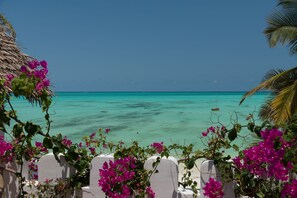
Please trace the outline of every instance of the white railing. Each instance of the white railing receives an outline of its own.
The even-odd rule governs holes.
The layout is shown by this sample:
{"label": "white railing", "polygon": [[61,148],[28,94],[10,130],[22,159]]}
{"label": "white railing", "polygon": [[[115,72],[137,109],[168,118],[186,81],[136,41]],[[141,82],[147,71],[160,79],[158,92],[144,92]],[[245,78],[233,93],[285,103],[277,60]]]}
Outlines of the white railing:
{"label": "white railing", "polygon": [[[162,158],[160,163],[157,168],[158,173],[153,174],[151,178],[150,177],[151,186],[156,195],[156,198],[193,198],[193,193],[191,190],[178,187],[179,171],[182,171],[177,162],[176,158],[172,157],[167,158]],[[53,154],[49,154],[42,156],[38,163],[38,182],[42,183],[46,181],[46,179],[52,179],[54,180],[60,178],[64,179],[75,173],[75,171],[72,167],[68,165],[63,156],[60,156],[60,163],[55,159]],[[99,170],[105,161],[113,160],[113,155],[108,154],[95,157],[92,161],[90,167],[90,185],[84,187],[80,190],[76,191],[75,195],[68,195],[69,198],[73,197],[90,198],[105,198],[105,194],[103,193],[98,185],[98,180],[100,179]],[[12,198],[17,197],[17,192],[18,184],[14,172],[16,170],[16,166],[12,163],[2,164],[3,180],[4,182],[2,190],[3,197]],[[212,161],[206,160],[201,163],[201,161],[196,165],[200,166],[197,179],[200,189],[202,189],[210,177],[220,179],[219,174]],[[225,197],[231,198],[235,197],[232,184],[227,184],[224,189]],[[157,156],[153,156],[146,161],[145,168],[149,170],[152,169],[152,163],[156,160]],[[28,168],[25,163],[23,170],[25,178],[28,178]],[[199,192],[199,197],[204,197],[202,191]],[[1,175],[0,177],[0,198],[1,196]],[[30,190],[34,192],[34,189],[28,189]]]}

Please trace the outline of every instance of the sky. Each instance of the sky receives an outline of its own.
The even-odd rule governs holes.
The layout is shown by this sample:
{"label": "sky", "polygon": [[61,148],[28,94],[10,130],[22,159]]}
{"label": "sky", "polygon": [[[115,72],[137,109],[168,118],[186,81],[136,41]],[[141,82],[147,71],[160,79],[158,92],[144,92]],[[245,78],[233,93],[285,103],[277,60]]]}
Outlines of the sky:
{"label": "sky", "polygon": [[286,69],[295,66],[296,56],[289,55],[287,46],[281,46],[270,48],[263,32],[267,24],[266,20],[276,8],[277,0],[258,1],[254,0],[246,1],[230,0],[226,1],[178,0],[68,0],[28,0],[24,1],[0,0],[0,11],[13,25],[17,34],[17,43],[24,52],[40,60],[46,60],[49,65],[49,76],[54,91],[246,91],[260,83],[265,73],[272,69],[282,68]]}

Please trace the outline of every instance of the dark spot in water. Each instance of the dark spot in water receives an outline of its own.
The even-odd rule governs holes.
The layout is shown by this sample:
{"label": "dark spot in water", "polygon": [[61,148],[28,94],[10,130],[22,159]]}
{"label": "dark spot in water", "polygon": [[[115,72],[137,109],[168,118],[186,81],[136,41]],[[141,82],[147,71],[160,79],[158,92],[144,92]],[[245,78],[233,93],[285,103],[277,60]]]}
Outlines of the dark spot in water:
{"label": "dark spot in water", "polygon": [[130,119],[136,119],[140,117],[141,115],[140,113],[136,112],[129,112],[131,113],[127,113],[122,115],[113,116],[112,119],[117,119],[121,120],[125,119],[123,120]]}
{"label": "dark spot in water", "polygon": [[151,102],[140,102],[138,103],[131,104],[127,104],[125,105],[129,108],[142,108],[147,109],[156,108],[160,106],[159,104]]}
{"label": "dark spot in water", "polygon": [[188,104],[186,105],[190,104],[194,104],[197,102],[190,100],[180,100],[178,101],[174,101],[175,104]]}
{"label": "dark spot in water", "polygon": [[112,101],[108,101],[105,103],[114,104],[118,104],[123,102]]}
{"label": "dark spot in water", "polygon": [[55,122],[54,125],[57,129],[58,128],[68,127],[79,126],[85,124],[87,124],[85,123],[89,121],[87,119],[83,119],[79,117],[80,118],[73,118],[69,120],[67,119],[66,123],[64,120],[59,120],[62,122],[58,123],[60,122]]}
{"label": "dark spot in water", "polygon": [[129,128],[129,126],[123,125],[118,125],[116,126],[112,126],[110,127],[112,132],[121,131],[125,130]]}

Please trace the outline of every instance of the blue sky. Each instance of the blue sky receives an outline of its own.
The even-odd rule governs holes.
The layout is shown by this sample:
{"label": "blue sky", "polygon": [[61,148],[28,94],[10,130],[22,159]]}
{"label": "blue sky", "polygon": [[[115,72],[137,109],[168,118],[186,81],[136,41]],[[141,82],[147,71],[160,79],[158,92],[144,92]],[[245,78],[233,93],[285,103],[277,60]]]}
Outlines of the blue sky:
{"label": "blue sky", "polygon": [[231,0],[227,1],[173,0],[84,0],[73,0],[69,1],[53,0],[48,1],[32,0],[20,1],[0,0],[0,10],[13,25],[17,33],[17,41],[24,52],[39,59],[48,60],[51,80],[55,91],[241,91],[248,90],[257,85],[268,70],[278,68],[289,68],[295,66],[296,57],[289,55],[286,47],[269,48],[266,38],[262,32],[266,26],[266,19],[276,8],[277,1],[241,1]]}

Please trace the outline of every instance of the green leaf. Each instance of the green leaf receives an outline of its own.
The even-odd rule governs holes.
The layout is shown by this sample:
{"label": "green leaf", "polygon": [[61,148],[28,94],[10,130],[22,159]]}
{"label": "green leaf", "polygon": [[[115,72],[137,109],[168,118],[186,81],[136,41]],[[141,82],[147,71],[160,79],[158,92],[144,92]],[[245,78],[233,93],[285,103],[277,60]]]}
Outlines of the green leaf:
{"label": "green leaf", "polygon": [[234,129],[232,129],[229,131],[228,136],[229,140],[231,141],[235,140],[237,136],[237,132],[236,129],[232,128]]}
{"label": "green leaf", "polygon": [[114,153],[114,158],[117,159],[121,158],[123,154],[121,151],[118,151]]}
{"label": "green leaf", "polygon": [[262,129],[260,126],[256,126],[254,129],[254,132],[258,135],[256,136],[261,137],[261,133],[260,133]]}
{"label": "green leaf", "polygon": [[38,132],[42,131],[41,130],[41,127],[32,123],[33,122],[27,122],[24,127],[25,131],[29,134],[33,136],[34,135]]}
{"label": "green leaf", "polygon": [[23,128],[21,124],[15,124],[13,128],[13,131],[12,131],[15,138],[19,138],[22,132],[23,132]]}
{"label": "green leaf", "polygon": [[47,137],[43,139],[43,146],[48,149],[52,149],[53,145],[52,141]]}
{"label": "green leaf", "polygon": [[195,165],[195,158],[190,158],[192,159],[188,159],[190,160],[185,164],[187,169],[189,169],[189,170],[193,168]]}
{"label": "green leaf", "polygon": [[60,150],[59,147],[55,147],[57,146],[53,147],[53,153],[56,155],[58,155]]}
{"label": "green leaf", "polygon": [[254,132],[254,130],[255,124],[251,122],[252,123],[248,123],[247,127],[249,131]]}

